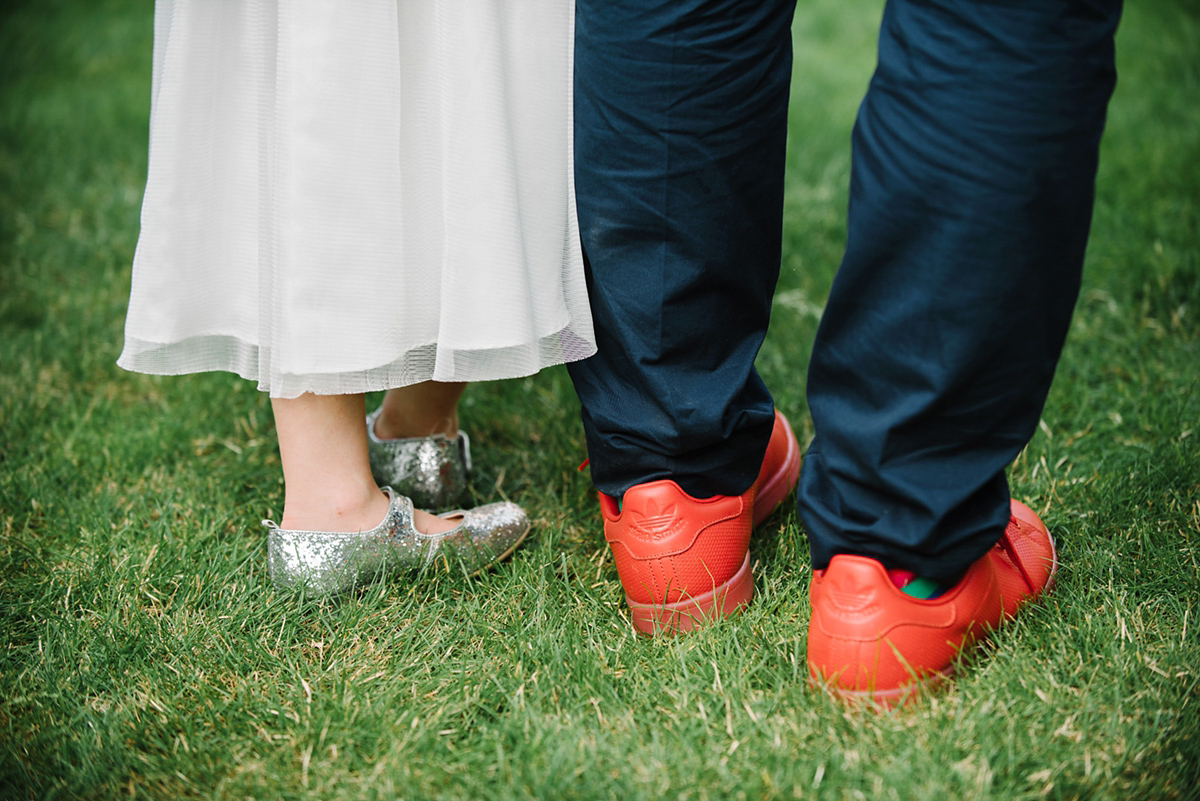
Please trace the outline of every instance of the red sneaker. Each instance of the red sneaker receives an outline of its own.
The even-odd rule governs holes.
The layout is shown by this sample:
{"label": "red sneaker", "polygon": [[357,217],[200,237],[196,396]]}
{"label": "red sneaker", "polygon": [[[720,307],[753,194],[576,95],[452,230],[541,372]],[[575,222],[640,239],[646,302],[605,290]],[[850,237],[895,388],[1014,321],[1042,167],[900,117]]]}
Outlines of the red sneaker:
{"label": "red sneaker", "polygon": [[1052,585],[1058,562],[1053,540],[1036,514],[1021,502],[1013,501],[1010,521],[999,543],[971,567],[958,584],[934,600],[914,599],[896,588],[882,564],[872,558],[843,554],[835,556],[827,569],[815,572],[810,589],[812,613],[806,646],[811,680],[845,699],[870,699],[887,707],[902,702],[921,689],[930,689],[951,676],[960,653],[1013,615],[1018,607],[1037,598]]}
{"label": "red sneaker", "polygon": [[786,419],[776,410],[775,424],[758,478],[743,495],[697,499],[688,495],[672,480],[661,480],[638,485],[626,491],[621,508],[613,497],[599,493],[606,539],[611,547],[636,628],[646,634],[662,631],[686,631],[709,620],[729,616],[751,600],[754,590],[748,548],[752,528],[767,518],[796,485],[800,463],[799,446]]}
{"label": "red sneaker", "polygon": [[770,516],[795,488],[798,480],[801,462],[800,446],[786,418],[776,409],[774,426],[759,474],[752,488],[754,492],[753,509],[753,525],[758,526]]}

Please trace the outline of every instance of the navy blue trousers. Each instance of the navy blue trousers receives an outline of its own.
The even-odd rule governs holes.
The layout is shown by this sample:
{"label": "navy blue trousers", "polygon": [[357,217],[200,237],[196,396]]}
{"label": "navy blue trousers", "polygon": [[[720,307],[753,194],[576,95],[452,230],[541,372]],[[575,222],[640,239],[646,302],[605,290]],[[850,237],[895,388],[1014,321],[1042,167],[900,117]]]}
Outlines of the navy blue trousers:
{"label": "navy blue trousers", "polygon": [[[884,13],[877,67],[855,125],[847,249],[817,334],[808,375],[808,396],[816,433],[804,463],[798,499],[816,568],[839,552],[864,554],[937,580],[952,581],[996,542],[1009,516],[1005,469],[1035,431],[1076,300],[1091,214],[1098,146],[1114,82],[1113,42],[1121,0],[890,1]],[[671,477],[693,496],[741,493],[757,474],[772,421],[772,399],[752,366],[766,328],[779,265],[792,2],[763,0],[576,0],[576,177],[580,222],[600,353],[570,368],[581,401],[594,482],[614,496],[641,482]]]}

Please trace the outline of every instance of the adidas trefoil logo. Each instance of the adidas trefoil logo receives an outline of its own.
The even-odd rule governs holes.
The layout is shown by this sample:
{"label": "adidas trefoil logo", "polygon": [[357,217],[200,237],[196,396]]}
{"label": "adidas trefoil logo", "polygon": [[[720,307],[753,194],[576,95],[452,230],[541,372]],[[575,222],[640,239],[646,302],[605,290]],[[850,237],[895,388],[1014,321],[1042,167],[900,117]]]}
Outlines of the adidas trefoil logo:
{"label": "adidas trefoil logo", "polygon": [[630,510],[635,526],[639,529],[651,535],[660,536],[667,534],[675,527],[678,522],[677,508],[675,502],[661,502],[651,498],[646,504],[643,510]]}

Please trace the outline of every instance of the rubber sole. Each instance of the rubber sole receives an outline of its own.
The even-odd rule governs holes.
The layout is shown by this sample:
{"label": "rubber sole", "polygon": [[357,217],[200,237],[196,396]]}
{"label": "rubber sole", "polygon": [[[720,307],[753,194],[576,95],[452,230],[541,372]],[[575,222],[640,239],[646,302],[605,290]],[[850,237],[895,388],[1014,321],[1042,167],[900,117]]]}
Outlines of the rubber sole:
{"label": "rubber sole", "polygon": [[892,690],[884,691],[861,690],[857,691],[829,687],[825,688],[831,695],[850,705],[872,704],[882,710],[889,710],[906,704],[920,697],[934,693],[952,682],[955,675],[954,665],[939,672],[925,676],[918,680]]}
{"label": "rubber sole", "polygon": [[728,581],[706,593],[672,603],[650,604],[634,602],[626,596],[634,627],[643,634],[650,634],[686,632],[720,618],[728,617],[750,602],[754,594],[754,584],[748,552],[742,566]]}

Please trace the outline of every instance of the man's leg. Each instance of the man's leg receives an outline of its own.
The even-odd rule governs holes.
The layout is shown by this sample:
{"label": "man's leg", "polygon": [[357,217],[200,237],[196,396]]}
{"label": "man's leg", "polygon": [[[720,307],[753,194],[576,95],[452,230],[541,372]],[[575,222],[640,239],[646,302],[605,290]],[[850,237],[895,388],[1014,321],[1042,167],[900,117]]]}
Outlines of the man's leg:
{"label": "man's leg", "polygon": [[996,3],[889,1],[881,30],[878,67],[855,124],[848,243],[814,347],[807,390],[817,435],[805,460],[798,499],[817,571],[826,570],[840,553],[861,556],[952,586],[984,559],[1014,520],[1004,471],[1035,432],[1076,301],[1091,216],[1099,139],[1114,83],[1113,38],[1121,8],[1119,0],[1036,0]]}
{"label": "man's leg", "polygon": [[604,492],[619,498],[630,486],[669,477],[695,497],[741,493],[753,482],[772,426],[772,398],[752,366],[767,327],[780,258],[786,117],[791,65],[790,4],[691,0],[579,0],[577,7],[575,156],[579,216],[600,353],[569,368],[582,402],[594,482]]}
{"label": "man's leg", "polygon": [[[568,367],[581,400],[594,482],[613,504],[605,512],[609,533],[630,528],[617,500],[653,527],[692,499],[743,495],[755,485],[776,423],[770,395],[752,366],[767,327],[780,258],[783,174],[791,58],[791,3],[747,0],[578,0],[576,31],[576,179],[580,220],[599,354]],[[627,591],[655,603],[711,589],[723,570],[711,561],[698,566],[692,578],[657,575],[674,589],[631,587],[629,560],[660,569],[654,553],[631,556],[614,543]],[[640,506],[630,488],[652,486],[660,481],[675,484]],[[749,517],[743,517],[722,538],[749,539]]]}

